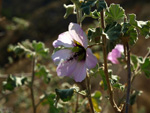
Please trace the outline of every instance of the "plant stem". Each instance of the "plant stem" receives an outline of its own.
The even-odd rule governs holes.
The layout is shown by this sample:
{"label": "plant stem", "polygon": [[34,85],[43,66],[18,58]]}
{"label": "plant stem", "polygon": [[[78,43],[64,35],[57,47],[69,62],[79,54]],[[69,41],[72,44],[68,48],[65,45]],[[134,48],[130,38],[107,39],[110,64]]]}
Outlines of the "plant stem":
{"label": "plant stem", "polygon": [[35,56],[33,54],[32,65],[32,77],[30,87],[31,95],[32,105],[33,109],[33,113],[36,113],[36,109],[34,95],[33,86],[34,82],[35,72],[34,67],[35,69]]}
{"label": "plant stem", "polygon": [[87,87],[87,97],[91,108],[91,112],[94,113],[93,102],[92,104],[91,93],[91,85],[89,76],[88,73],[86,77]]}
{"label": "plant stem", "polygon": [[[114,100],[114,96],[113,89],[110,83],[109,78],[108,70],[107,61],[107,54],[106,45],[107,47],[106,42],[106,37],[103,35],[102,39],[103,43],[103,51],[104,65],[104,70],[106,78],[107,85],[108,89],[109,99],[112,106],[115,112],[117,113],[121,112],[121,108],[120,110]],[[105,12],[101,11],[101,26],[104,30],[105,26],[104,17],[104,13]]]}
{"label": "plant stem", "polygon": [[79,98],[79,94],[77,92],[77,98],[76,102],[75,113],[79,112],[78,111],[78,106],[79,108],[78,104]]}
{"label": "plant stem", "polygon": [[86,48],[91,48],[98,45],[100,46],[104,46],[103,45],[102,43],[94,43],[96,44],[90,45]]}
{"label": "plant stem", "polygon": [[130,50],[128,42],[126,46],[127,48],[127,64],[128,72],[127,85],[127,93],[126,100],[125,113],[128,113],[129,111],[129,106],[130,102],[129,104],[130,100],[130,96],[131,84],[131,69],[130,64],[131,66],[130,59]]}

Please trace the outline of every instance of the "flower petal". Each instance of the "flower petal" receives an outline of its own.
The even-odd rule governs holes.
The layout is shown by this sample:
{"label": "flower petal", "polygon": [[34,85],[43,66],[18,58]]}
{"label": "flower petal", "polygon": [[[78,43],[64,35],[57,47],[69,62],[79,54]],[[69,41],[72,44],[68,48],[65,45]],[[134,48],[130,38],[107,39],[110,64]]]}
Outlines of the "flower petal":
{"label": "flower petal", "polygon": [[91,49],[88,48],[86,52],[86,65],[88,69],[94,68],[96,65],[98,61],[97,59],[93,54],[91,50]]}
{"label": "flower petal", "polygon": [[84,61],[82,62],[78,62],[75,69],[73,73],[73,77],[76,82],[80,82],[84,80],[86,76],[86,66]]}
{"label": "flower petal", "polygon": [[57,68],[57,75],[60,76],[72,76],[72,73],[76,67],[77,61],[75,60],[71,60],[73,61],[65,61],[59,64]]}
{"label": "flower petal", "polygon": [[55,64],[57,65],[63,60],[65,60],[71,56],[72,52],[71,50],[67,49],[63,49],[58,51],[57,51],[51,56]]}
{"label": "flower petal", "polygon": [[84,48],[86,48],[88,44],[87,41],[87,37],[85,33],[82,29],[79,24],[74,23],[70,23],[69,26],[69,30],[70,34],[74,40],[75,40],[81,44]]}
{"label": "flower petal", "polygon": [[74,44],[72,37],[68,31],[67,32],[61,33],[58,37],[58,39],[53,42],[53,45],[55,48],[59,46],[69,47],[73,47],[73,42]]}
{"label": "flower petal", "polygon": [[118,43],[115,47],[115,49],[116,49],[121,52],[124,52],[124,48],[123,45],[119,44]]}
{"label": "flower petal", "polygon": [[121,57],[121,52],[117,49],[113,49],[112,52],[109,53],[107,59],[108,57],[108,61],[109,60],[114,64],[118,64],[120,62],[116,59],[120,57]]}

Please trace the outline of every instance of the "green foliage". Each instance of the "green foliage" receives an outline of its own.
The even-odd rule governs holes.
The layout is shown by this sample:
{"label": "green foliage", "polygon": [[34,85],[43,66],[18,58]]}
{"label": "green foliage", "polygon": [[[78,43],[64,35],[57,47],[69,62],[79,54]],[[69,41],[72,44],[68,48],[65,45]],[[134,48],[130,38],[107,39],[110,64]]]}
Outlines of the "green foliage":
{"label": "green foliage", "polygon": [[97,9],[98,12],[103,11],[101,10],[106,9],[107,5],[105,1],[103,0],[88,0],[90,1],[85,1],[81,4],[81,8],[84,14],[85,12],[86,15],[90,15],[90,12],[92,12],[91,9],[93,7],[96,5]]}
{"label": "green foliage", "polygon": [[14,47],[14,50],[15,54],[23,54],[24,53],[24,49],[19,46],[15,46],[17,47]]}
{"label": "green foliage", "polygon": [[64,16],[65,19],[68,18],[69,15],[74,14],[74,5],[68,5],[64,4],[64,8],[66,8],[66,12]]}
{"label": "green foliage", "polygon": [[32,44],[33,48],[36,53],[37,54],[38,54],[44,57],[47,57],[49,53],[49,49],[47,47],[46,49],[44,43],[40,42],[33,41]]}
{"label": "green foliage", "polygon": [[111,4],[110,6],[106,11],[106,19],[105,20],[107,24],[111,24],[111,23],[115,22],[119,23],[124,22],[125,14],[125,12],[123,8],[119,6],[121,5],[118,4]]}
{"label": "green foliage", "polygon": [[13,46],[14,45],[9,46],[8,50],[11,51],[15,52],[16,55],[21,55],[25,54],[27,56],[32,58],[33,55],[37,56],[35,57],[40,57],[47,58],[49,54],[49,48],[46,48],[43,42],[39,42],[33,41],[32,43],[27,40],[25,41],[24,41],[20,43],[17,44],[19,45]]}
{"label": "green foliage", "polygon": [[145,36],[145,37],[147,40],[150,36],[150,21],[145,21],[147,22],[141,21],[137,21],[136,19],[136,15],[134,14],[129,14],[129,21],[130,25],[132,25],[134,27],[139,29],[140,30],[140,34],[144,36]]}
{"label": "green foliage", "polygon": [[99,69],[99,72],[102,78],[103,82],[104,90],[108,90],[106,89],[108,88],[106,79],[104,71],[101,69]]}
{"label": "green foliage", "polygon": [[101,109],[99,105],[100,105],[102,98],[102,93],[100,91],[96,91],[92,94],[92,98],[93,106],[96,112],[101,112]]}
{"label": "green foliage", "polygon": [[109,24],[107,25],[104,32],[105,32],[107,38],[111,40],[112,41],[114,41],[120,38],[121,33],[121,29],[122,29],[121,25],[115,22],[111,24]]}
{"label": "green foliage", "polygon": [[120,79],[119,76],[115,75],[112,74],[112,70],[109,70],[110,80],[111,83],[113,87],[118,89],[124,91],[125,87],[125,86],[120,83],[119,80]]}
{"label": "green foliage", "polygon": [[95,10],[91,12],[90,15],[92,18],[97,19],[100,17],[99,11],[98,13],[97,10]]}
{"label": "green foliage", "polygon": [[98,27],[99,28],[89,28],[88,31],[88,36],[87,34],[89,41],[95,40],[94,39],[101,36],[102,34],[102,29]]}
{"label": "green foliage", "polygon": [[89,15],[91,11],[91,7],[93,7],[96,3],[98,1],[92,0],[94,1],[87,1],[82,3],[81,6],[82,11],[87,15]]}
{"label": "green foliage", "polygon": [[14,88],[21,86],[25,84],[26,81],[27,83],[27,78],[25,77],[18,77],[11,75],[6,79],[8,80],[4,81],[3,82],[3,90],[7,90],[11,91],[15,89]]}
{"label": "green foliage", "polygon": [[50,73],[48,69],[46,69],[46,67],[42,65],[38,64],[37,63],[35,70],[36,71],[35,74],[37,76],[39,76],[43,78],[44,82],[48,84],[50,82],[51,78],[52,75]]}
{"label": "green foliage", "polygon": [[136,27],[140,27],[140,26],[137,21],[136,19],[136,15],[134,14],[129,14],[129,22],[132,26]]}
{"label": "green foliage", "polygon": [[23,30],[28,28],[30,24],[29,23],[28,21],[22,18],[14,17],[12,19],[13,23],[6,26],[6,29],[9,30]]}
{"label": "green foliage", "polygon": [[147,22],[142,22],[140,30],[141,35],[145,36],[145,37],[147,40],[150,36],[150,21],[145,21]]}
{"label": "green foliage", "polygon": [[143,62],[142,64],[141,62],[141,70],[143,71],[147,78],[150,78],[150,58],[146,58]]}
{"label": "green foliage", "polygon": [[135,27],[133,26],[129,23],[123,23],[122,28],[123,37],[125,38],[129,38],[129,44],[132,45],[133,45],[137,42],[138,38],[138,33]]}
{"label": "green foliage", "polygon": [[138,66],[138,57],[134,55],[131,55],[131,66],[132,64],[134,71]]}
{"label": "green foliage", "polygon": [[49,109],[48,113],[59,113],[59,109],[58,109],[54,106],[55,102],[54,100],[56,97],[56,95],[52,93],[50,94],[46,94],[42,95],[42,96],[41,100],[45,99],[44,100],[42,103],[42,105],[44,105],[48,104],[49,105]]}
{"label": "green foliage", "polygon": [[131,94],[130,99],[130,105],[133,105],[135,103],[137,96],[140,96],[142,92],[143,91],[135,91]]}
{"label": "green foliage", "polygon": [[55,89],[55,91],[57,95],[57,97],[64,101],[65,102],[70,100],[74,93],[74,89],[73,88],[71,89]]}
{"label": "green foliage", "polygon": [[106,9],[107,5],[108,4],[104,1],[106,0],[98,0],[96,5],[97,7],[97,11],[100,12],[104,9]]}

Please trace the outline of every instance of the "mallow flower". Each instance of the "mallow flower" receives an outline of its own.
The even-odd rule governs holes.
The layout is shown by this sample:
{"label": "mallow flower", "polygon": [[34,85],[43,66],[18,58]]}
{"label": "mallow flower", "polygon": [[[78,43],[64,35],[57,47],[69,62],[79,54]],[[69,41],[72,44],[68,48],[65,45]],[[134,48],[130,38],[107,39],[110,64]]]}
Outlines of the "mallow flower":
{"label": "mallow flower", "polygon": [[119,64],[118,58],[120,58],[122,53],[124,52],[124,50],[123,45],[119,44],[117,44],[114,49],[110,52],[109,53],[107,59],[113,63],[114,64]]}
{"label": "mallow flower", "polygon": [[56,39],[53,43],[54,48],[60,47],[64,47],[63,48],[55,52],[52,56],[52,58],[54,62],[57,66],[57,75],[60,76],[68,76],[72,78],[77,82],[80,82],[84,80],[86,76],[86,73],[87,69],[90,69],[95,67],[97,63],[98,62],[96,57],[93,54],[90,48],[88,48],[88,46],[87,37],[85,33],[78,24],[74,23],[70,23],[68,28],[69,30],[59,35],[57,41]]}

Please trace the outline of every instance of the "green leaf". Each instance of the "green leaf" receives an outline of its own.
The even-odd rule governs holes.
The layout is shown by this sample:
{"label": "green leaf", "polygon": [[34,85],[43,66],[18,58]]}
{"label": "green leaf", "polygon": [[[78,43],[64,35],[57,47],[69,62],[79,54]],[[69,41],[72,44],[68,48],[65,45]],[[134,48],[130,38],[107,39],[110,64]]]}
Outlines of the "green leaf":
{"label": "green leaf", "polygon": [[141,65],[141,70],[143,71],[147,78],[150,78],[150,58],[146,58],[145,60]]}
{"label": "green leaf", "polygon": [[22,29],[29,27],[29,22],[21,18],[15,17],[13,17],[13,21],[17,24],[17,28],[18,26],[21,30]]}
{"label": "green leaf", "polygon": [[135,103],[137,96],[140,96],[142,92],[140,91],[135,91],[131,94],[130,99],[130,105],[133,105]]}
{"label": "green leaf", "polygon": [[142,22],[140,30],[141,35],[145,36],[146,39],[150,38],[150,21],[145,22],[143,25],[143,22]]}
{"label": "green leaf", "polygon": [[[90,16],[91,17],[95,19],[98,19],[100,16],[99,12],[96,11],[98,10],[93,10],[95,11],[91,11],[89,16],[88,17]],[[87,16],[87,15],[86,14],[86,16]]]}
{"label": "green leaf", "polygon": [[102,97],[102,95],[100,91],[96,91],[92,94],[92,98],[93,106],[96,112],[101,112],[101,109],[99,105],[101,101]]}
{"label": "green leaf", "polygon": [[129,41],[130,45],[133,45],[137,42],[138,38],[138,34],[136,28],[129,23],[123,23],[122,28],[123,37],[129,38]]}
{"label": "green leaf", "polygon": [[150,36],[150,21],[145,21],[147,22],[141,21],[137,21],[136,19],[136,15],[134,14],[129,14],[129,23],[133,26],[139,29],[141,34],[142,35],[146,37],[144,38],[148,39]]}
{"label": "green leaf", "polygon": [[134,69],[136,69],[138,65],[138,61],[137,56],[133,55],[131,55],[131,64],[132,64]]}
{"label": "green leaf", "polygon": [[24,53],[26,51],[24,49],[19,46],[15,46],[13,52],[14,50],[15,54],[19,55],[20,54]]}
{"label": "green leaf", "polygon": [[106,10],[106,15],[105,13],[106,17],[106,23],[109,24],[110,24],[114,22],[118,22],[119,23],[124,21],[125,16],[125,12],[123,8],[119,6],[121,5],[118,4],[111,4],[109,8]]}
{"label": "green leaf", "polygon": [[120,80],[119,76],[115,75],[112,74],[112,70],[109,70],[109,74],[111,77],[110,78],[110,82],[113,87],[118,89],[124,91],[125,87],[125,86],[120,83],[119,82],[119,78]]}
{"label": "green leaf", "polygon": [[107,5],[105,1],[106,0],[98,0],[97,5],[96,3],[97,9],[97,11],[100,12],[104,9],[106,9]]}
{"label": "green leaf", "polygon": [[74,13],[74,5],[68,5],[64,4],[65,9],[66,7],[66,12],[64,16],[65,19],[69,17],[68,16]]}
{"label": "green leaf", "polygon": [[72,89],[55,89],[55,91],[58,97],[65,102],[70,100],[73,95],[74,91],[73,87]]}
{"label": "green leaf", "polygon": [[89,28],[88,31],[88,39],[91,41],[97,37],[100,37],[102,34],[102,29],[98,27],[99,28]]}
{"label": "green leaf", "polygon": [[35,74],[37,76],[39,76],[43,78],[45,83],[49,84],[48,83],[50,82],[51,78],[52,75],[50,73],[48,69],[46,69],[46,67],[42,65],[38,64],[37,63],[35,70],[36,71]]}
{"label": "green leaf", "polygon": [[49,49],[47,47],[46,49],[44,43],[40,42],[33,41],[32,45],[34,50],[35,50],[36,53],[44,57],[48,57],[47,56],[49,52]]}
{"label": "green leaf", "polygon": [[121,29],[122,29],[121,25],[115,22],[111,24],[109,24],[107,25],[104,32],[105,32],[107,38],[111,40],[112,41],[119,39],[119,38],[121,34]]}
{"label": "green leaf", "polygon": [[102,98],[102,93],[100,91],[96,91],[92,94],[92,98],[94,98],[100,100],[101,96]]}
{"label": "green leaf", "polygon": [[92,0],[94,1],[86,1],[85,3],[85,1],[81,4],[81,8],[83,12],[87,15],[89,15],[91,11],[91,7],[93,7],[96,3],[98,1]]}
{"label": "green leaf", "polygon": [[44,94],[40,97],[43,97],[39,99],[44,99],[44,102],[43,100],[42,105],[44,105],[48,104],[49,106],[49,112],[47,113],[59,113],[59,109],[58,109],[54,106],[56,95],[51,93],[52,94]]}
{"label": "green leaf", "polygon": [[3,89],[6,90],[10,90],[10,91],[14,90],[15,87],[18,87],[24,85],[27,80],[27,78],[25,77],[18,77],[10,75],[7,79],[7,80],[3,82]]}
{"label": "green leaf", "polygon": [[107,83],[104,71],[101,69],[99,69],[99,72],[102,78],[104,86],[104,90],[107,90],[108,86],[107,88]]}
{"label": "green leaf", "polygon": [[136,27],[140,27],[138,24],[137,20],[136,19],[136,15],[134,14],[129,14],[129,23],[132,25]]}

